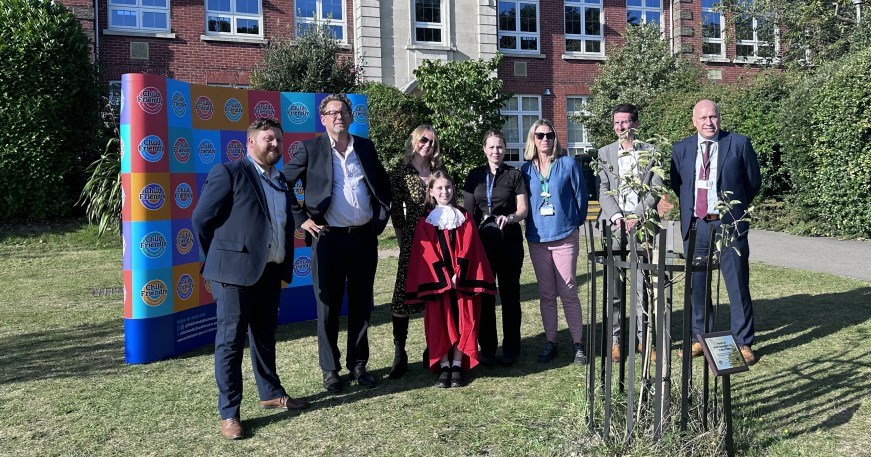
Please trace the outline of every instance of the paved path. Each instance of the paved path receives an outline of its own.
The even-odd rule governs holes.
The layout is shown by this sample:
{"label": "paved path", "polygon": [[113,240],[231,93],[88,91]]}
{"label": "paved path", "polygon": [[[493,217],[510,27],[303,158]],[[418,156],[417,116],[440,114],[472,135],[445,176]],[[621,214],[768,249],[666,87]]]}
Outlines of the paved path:
{"label": "paved path", "polygon": [[[750,261],[788,268],[820,272],[868,281],[871,281],[871,241],[838,240],[833,238],[796,236],[778,232],[751,229],[749,236],[751,253]],[[394,257],[398,256],[398,249],[386,249],[379,252],[381,258]]]}

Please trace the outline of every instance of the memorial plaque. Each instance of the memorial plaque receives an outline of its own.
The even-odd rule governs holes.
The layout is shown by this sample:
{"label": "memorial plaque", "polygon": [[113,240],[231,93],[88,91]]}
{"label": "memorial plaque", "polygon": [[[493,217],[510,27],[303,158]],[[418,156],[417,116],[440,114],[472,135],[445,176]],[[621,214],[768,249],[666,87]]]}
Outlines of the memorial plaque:
{"label": "memorial plaque", "polygon": [[704,355],[714,376],[728,375],[740,372],[748,371],[749,369],[731,332],[727,331],[699,334],[697,338],[701,344],[703,349]]}

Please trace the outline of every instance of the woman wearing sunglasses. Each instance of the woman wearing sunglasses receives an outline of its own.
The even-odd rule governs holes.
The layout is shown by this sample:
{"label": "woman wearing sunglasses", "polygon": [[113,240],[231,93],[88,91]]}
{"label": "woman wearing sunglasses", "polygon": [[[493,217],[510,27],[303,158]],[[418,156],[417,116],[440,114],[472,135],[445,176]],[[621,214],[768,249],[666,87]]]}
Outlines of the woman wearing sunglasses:
{"label": "woman wearing sunglasses", "polygon": [[538,363],[548,363],[558,355],[557,333],[558,323],[557,297],[562,302],[566,321],[574,343],[573,349],[574,363],[585,364],[587,360],[582,343],[582,314],[576,281],[577,260],[579,253],[579,227],[584,221],[587,211],[588,198],[584,178],[579,164],[562,149],[551,122],[547,120],[538,120],[529,128],[524,154],[526,160],[521,169],[530,194],[530,207],[526,222],[526,235],[531,259],[539,287],[541,315],[547,341],[538,358]]}
{"label": "woman wearing sunglasses", "polygon": [[[473,216],[490,266],[497,280],[502,309],[503,323],[502,353],[499,362],[505,366],[513,365],[519,355],[521,338],[520,275],[524,257],[522,233],[519,223],[527,215],[527,188],[518,169],[503,163],[506,146],[504,135],[497,131],[489,131],[484,135],[483,150],[487,163],[470,171],[464,186],[463,206]],[[498,339],[496,325],[495,296],[484,293],[481,297],[481,310],[478,340],[480,347],[478,362],[485,366],[494,365]]]}
{"label": "woman wearing sunglasses", "polygon": [[392,379],[399,379],[407,370],[407,353],[405,349],[408,331],[410,313],[420,313],[423,309],[423,305],[411,306],[405,304],[405,285],[415,227],[418,221],[427,212],[425,207],[428,197],[427,187],[433,173],[442,167],[437,133],[431,125],[423,124],[411,131],[403,161],[393,170],[390,177],[393,196],[391,211],[391,216],[400,250],[397,274],[392,302],[392,318],[395,352],[392,367],[388,377]]}

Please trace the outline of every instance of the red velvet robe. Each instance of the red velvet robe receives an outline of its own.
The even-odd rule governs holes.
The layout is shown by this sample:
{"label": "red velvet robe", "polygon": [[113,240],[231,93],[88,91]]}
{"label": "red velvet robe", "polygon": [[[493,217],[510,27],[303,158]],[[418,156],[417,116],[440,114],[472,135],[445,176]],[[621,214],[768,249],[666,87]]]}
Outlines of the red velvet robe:
{"label": "red velvet robe", "polygon": [[[480,310],[480,293],[496,294],[495,281],[476,229],[467,213],[466,220],[454,230],[441,230],[426,221],[425,216],[419,220],[415,230],[406,282],[406,304],[424,303],[425,335],[429,352],[429,369],[437,372],[440,360],[455,344],[463,354],[463,369],[470,369],[478,364],[478,334]],[[456,284],[452,286],[451,277],[456,273]]]}

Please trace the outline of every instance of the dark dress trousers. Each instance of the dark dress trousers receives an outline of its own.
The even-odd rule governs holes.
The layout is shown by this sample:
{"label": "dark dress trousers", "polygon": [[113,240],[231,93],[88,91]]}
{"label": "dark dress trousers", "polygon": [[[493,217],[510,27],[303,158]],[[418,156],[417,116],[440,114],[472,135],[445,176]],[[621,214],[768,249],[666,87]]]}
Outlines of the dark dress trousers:
{"label": "dark dress trousers", "polygon": [[[744,216],[747,208],[760,189],[761,179],[757,156],[748,137],[720,130],[717,137],[718,148],[716,185],[718,193],[730,191],[729,199],[740,201],[726,214],[721,214],[719,220],[708,221],[695,217],[695,196],[696,156],[698,149],[698,135],[693,135],[675,144],[673,148],[670,173],[672,188],[679,197],[682,235],[687,250],[689,231],[694,223],[696,227],[695,256],[707,256],[710,251],[709,241],[711,231],[719,232],[723,223],[730,224]],[[752,345],[754,340],[754,323],[752,302],[749,289],[749,247],[747,237],[748,221],[737,223],[737,238],[730,247],[725,249],[721,257],[721,268],[730,303],[731,329],[739,345]],[[703,315],[704,309],[704,272],[695,272],[692,279],[693,336],[706,331]]]}
{"label": "dark dress trousers", "polygon": [[[389,178],[378,158],[373,143],[365,138],[353,136],[354,149],[359,159],[370,195],[373,217],[369,223],[360,227],[332,227],[313,240],[313,285],[317,304],[319,363],[323,371],[340,371],[340,352],[338,348],[339,317],[346,289],[348,298],[348,326],[346,367],[350,370],[368,363],[369,351],[367,331],[373,306],[373,289],[377,263],[377,237],[385,228],[389,215],[391,196]],[[304,201],[301,206],[293,197],[293,217],[297,228],[309,218],[319,225],[327,225],[325,216],[330,206],[334,179],[332,149],[329,136],[325,134],[298,144],[283,171],[290,187],[301,179],[304,191]]]}
{"label": "dark dress trousers", "polygon": [[281,264],[267,263],[272,231],[271,218],[257,168],[247,157],[234,162],[216,165],[210,172],[192,217],[193,226],[205,257],[202,273],[204,278],[212,282],[212,290],[217,306],[217,330],[215,344],[215,374],[219,392],[218,406],[222,419],[238,418],[242,392],[242,373],[241,368],[246,332],[249,340],[253,371],[261,400],[269,400],[286,395],[276,371],[275,335],[282,278],[289,283],[292,279],[293,247],[293,226],[285,227],[285,258]]}

